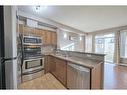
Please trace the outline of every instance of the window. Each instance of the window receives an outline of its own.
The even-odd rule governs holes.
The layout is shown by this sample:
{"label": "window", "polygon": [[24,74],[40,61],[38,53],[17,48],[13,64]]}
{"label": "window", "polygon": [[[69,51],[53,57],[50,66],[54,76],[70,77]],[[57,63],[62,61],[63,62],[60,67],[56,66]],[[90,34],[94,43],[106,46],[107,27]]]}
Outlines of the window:
{"label": "window", "polygon": [[104,38],[96,38],[95,42],[96,40],[96,46],[95,49],[96,47],[96,52],[99,53],[104,53]]}
{"label": "window", "polygon": [[121,34],[121,39],[120,42],[121,40],[120,45],[120,56],[124,58],[127,58],[127,30],[122,32],[121,32],[120,36]]}
{"label": "window", "polygon": [[61,50],[65,50],[74,51],[74,45],[75,47],[74,43],[72,43],[66,46],[61,48]]}
{"label": "window", "polygon": [[115,33],[111,34],[97,35],[95,37],[95,52],[98,53],[102,53],[106,54],[105,59],[105,61],[109,62],[113,62],[114,52],[114,34]]}

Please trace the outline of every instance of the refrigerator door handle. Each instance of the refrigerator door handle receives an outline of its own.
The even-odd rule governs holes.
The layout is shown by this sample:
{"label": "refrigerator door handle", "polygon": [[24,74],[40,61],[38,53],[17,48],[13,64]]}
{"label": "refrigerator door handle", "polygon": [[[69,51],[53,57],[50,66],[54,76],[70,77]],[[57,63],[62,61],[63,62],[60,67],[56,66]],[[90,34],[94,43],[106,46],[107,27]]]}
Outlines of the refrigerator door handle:
{"label": "refrigerator door handle", "polygon": [[17,57],[13,57],[11,58],[4,58],[4,63],[6,61],[13,60],[17,59]]}
{"label": "refrigerator door handle", "polygon": [[2,64],[4,63],[4,58],[2,58],[0,59]]}

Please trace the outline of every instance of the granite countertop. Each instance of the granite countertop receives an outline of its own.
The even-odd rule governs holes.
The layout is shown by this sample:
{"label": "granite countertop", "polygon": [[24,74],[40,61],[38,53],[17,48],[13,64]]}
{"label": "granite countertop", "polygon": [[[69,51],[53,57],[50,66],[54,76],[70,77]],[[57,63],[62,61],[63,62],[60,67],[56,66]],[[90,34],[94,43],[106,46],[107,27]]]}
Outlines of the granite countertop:
{"label": "granite countertop", "polygon": [[48,54],[51,56],[62,59],[63,60],[65,60],[72,63],[82,66],[92,69],[93,68],[98,64],[100,63],[104,63],[102,61],[94,59],[90,59],[86,58],[85,59],[76,57],[68,57],[67,55],[67,57],[60,55],[52,54]]}

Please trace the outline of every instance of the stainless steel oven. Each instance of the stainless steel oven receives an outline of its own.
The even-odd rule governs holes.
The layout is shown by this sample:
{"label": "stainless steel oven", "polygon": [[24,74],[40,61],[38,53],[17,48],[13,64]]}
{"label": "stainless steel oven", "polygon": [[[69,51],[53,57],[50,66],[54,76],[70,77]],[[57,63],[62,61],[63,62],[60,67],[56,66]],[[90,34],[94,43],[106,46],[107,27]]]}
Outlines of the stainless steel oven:
{"label": "stainless steel oven", "polygon": [[39,46],[37,45],[24,45],[24,49],[23,47],[24,51],[24,59],[29,59],[33,57],[38,57],[42,55],[42,51],[41,53],[42,49],[40,45]]}
{"label": "stainless steel oven", "polygon": [[36,59],[32,59],[24,60],[22,68],[22,73],[23,71],[22,76],[23,74],[22,79],[23,82],[29,80],[42,76],[44,73],[44,58],[34,58]]}
{"label": "stainless steel oven", "polygon": [[33,58],[36,58],[42,56],[42,41],[41,37],[31,36],[23,36],[23,49],[24,55],[23,53],[24,59],[25,60]]}

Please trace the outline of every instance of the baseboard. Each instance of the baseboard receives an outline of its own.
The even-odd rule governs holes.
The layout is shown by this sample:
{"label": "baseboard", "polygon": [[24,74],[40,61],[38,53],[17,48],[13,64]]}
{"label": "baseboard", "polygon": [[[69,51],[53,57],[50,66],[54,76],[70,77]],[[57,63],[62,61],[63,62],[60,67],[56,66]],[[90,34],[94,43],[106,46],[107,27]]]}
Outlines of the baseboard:
{"label": "baseboard", "polygon": [[125,63],[121,63],[117,65],[123,66],[127,66],[127,64]]}

